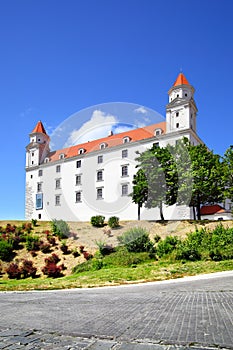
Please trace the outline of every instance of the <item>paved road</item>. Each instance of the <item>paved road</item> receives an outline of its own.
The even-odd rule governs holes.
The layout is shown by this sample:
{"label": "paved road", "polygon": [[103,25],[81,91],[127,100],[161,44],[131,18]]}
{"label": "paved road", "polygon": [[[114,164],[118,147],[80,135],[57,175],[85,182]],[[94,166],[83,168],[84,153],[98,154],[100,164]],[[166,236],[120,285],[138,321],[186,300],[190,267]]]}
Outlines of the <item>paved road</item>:
{"label": "paved road", "polygon": [[216,347],[228,348],[233,349],[233,272],[214,274],[196,278],[189,278],[141,285],[104,288],[41,292],[28,292],[0,293],[0,308],[1,312],[0,323],[0,349],[12,350],[19,349],[94,349],[157,350],[190,348],[194,349]]}

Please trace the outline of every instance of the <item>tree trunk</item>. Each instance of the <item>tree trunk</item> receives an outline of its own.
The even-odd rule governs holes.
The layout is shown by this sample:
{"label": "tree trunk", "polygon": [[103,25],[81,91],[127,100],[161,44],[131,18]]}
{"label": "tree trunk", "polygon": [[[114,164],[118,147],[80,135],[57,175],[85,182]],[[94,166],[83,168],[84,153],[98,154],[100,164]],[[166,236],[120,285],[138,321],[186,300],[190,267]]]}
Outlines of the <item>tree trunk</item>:
{"label": "tree trunk", "polygon": [[159,210],[160,208],[160,215],[161,221],[164,221],[164,218],[162,205],[163,205],[162,201],[160,201]]}
{"label": "tree trunk", "polygon": [[199,194],[198,193],[197,199],[198,203],[197,204],[197,219],[200,220],[201,220],[200,206],[201,206]]}
{"label": "tree trunk", "polygon": [[138,221],[140,221],[140,211],[141,205],[142,204],[138,203]]}
{"label": "tree trunk", "polygon": [[196,219],[196,213],[195,206],[193,206],[193,217],[195,221]]}

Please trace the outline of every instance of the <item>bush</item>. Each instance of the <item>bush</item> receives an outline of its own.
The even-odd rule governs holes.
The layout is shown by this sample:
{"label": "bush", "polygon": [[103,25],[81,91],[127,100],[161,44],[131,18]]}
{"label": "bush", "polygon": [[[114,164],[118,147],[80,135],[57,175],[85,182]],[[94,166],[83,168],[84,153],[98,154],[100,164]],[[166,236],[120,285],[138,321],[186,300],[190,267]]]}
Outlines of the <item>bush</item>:
{"label": "bush", "polygon": [[89,260],[93,258],[93,255],[86,251],[85,252],[84,250],[83,255],[86,260]]}
{"label": "bush", "polygon": [[68,225],[65,221],[61,220],[59,220],[53,219],[51,223],[52,230],[55,236],[57,236],[60,240],[66,238],[68,238],[70,231],[70,229]]}
{"label": "bush", "polygon": [[104,257],[103,259],[103,263],[105,267],[131,267],[146,261],[150,261],[150,253],[148,252],[139,252],[141,253],[130,252],[124,247],[118,247],[116,251],[116,252]]}
{"label": "bush", "polygon": [[122,236],[118,237],[119,242],[124,245],[129,252],[151,252],[154,250],[153,243],[150,241],[148,232],[144,229],[139,227],[135,227],[125,232]]}
{"label": "bush", "polygon": [[45,262],[46,264],[50,263],[54,263],[57,264],[60,260],[60,259],[57,254],[54,253],[50,256],[45,258]]}
{"label": "bush", "polygon": [[7,267],[6,272],[7,273],[9,278],[12,279],[19,279],[21,275],[21,270],[18,265],[19,264],[13,263],[12,263]]}
{"label": "bush", "polygon": [[102,227],[104,226],[104,222],[105,218],[106,217],[99,215],[95,216],[92,216],[91,218],[91,222],[92,226],[98,227]]}
{"label": "bush", "polygon": [[55,265],[57,264],[53,262],[49,262],[42,268],[42,272],[49,277],[58,278],[56,277],[61,277],[62,275],[61,270],[62,272],[62,267],[57,265]]}
{"label": "bush", "polygon": [[68,245],[67,247],[66,242],[62,242],[62,244],[60,248],[64,255],[65,254],[69,254],[70,252],[68,249]]}
{"label": "bush", "polygon": [[46,242],[41,241],[39,247],[40,251],[44,253],[49,253],[51,248],[50,244]]}
{"label": "bush", "polygon": [[37,225],[37,219],[31,219],[31,222],[34,227],[38,226]]}
{"label": "bush", "polygon": [[114,251],[114,248],[110,245],[108,245],[104,242],[100,241],[96,241],[96,243],[99,249],[99,253],[103,256],[108,255]]}
{"label": "bush", "polygon": [[30,277],[35,278],[36,276],[37,268],[33,266],[33,262],[28,260],[24,260],[21,268],[21,272],[24,278],[26,278]]}
{"label": "bush", "polygon": [[108,222],[108,226],[112,228],[116,228],[120,226],[119,223],[119,218],[115,216],[113,216],[109,218]]}
{"label": "bush", "polygon": [[157,233],[154,237],[155,244],[156,243],[158,243],[161,239],[161,238]]}
{"label": "bush", "polygon": [[8,261],[11,260],[13,249],[13,244],[9,242],[5,241],[7,240],[0,239],[0,259],[4,261]]}
{"label": "bush", "polygon": [[26,237],[26,249],[29,251],[35,251],[39,250],[40,246],[39,236],[33,235],[31,234]]}
{"label": "bush", "polygon": [[176,260],[181,260],[196,261],[201,259],[201,254],[196,246],[191,244],[188,240],[185,240],[185,241],[178,244],[177,249],[175,256]]}
{"label": "bush", "polygon": [[163,240],[159,241],[159,242],[157,246],[157,254],[160,258],[168,254],[169,254],[175,250],[177,245],[180,241],[177,236],[168,236]]}

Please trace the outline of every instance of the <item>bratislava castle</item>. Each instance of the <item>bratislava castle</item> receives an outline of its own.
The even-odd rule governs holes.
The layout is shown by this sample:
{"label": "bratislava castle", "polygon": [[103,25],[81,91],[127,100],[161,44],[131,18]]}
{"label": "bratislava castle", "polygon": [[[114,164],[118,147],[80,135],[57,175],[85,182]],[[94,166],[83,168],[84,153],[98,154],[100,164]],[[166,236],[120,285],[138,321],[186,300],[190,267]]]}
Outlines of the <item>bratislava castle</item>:
{"label": "bratislava castle", "polygon": [[[43,220],[60,219],[68,221],[89,221],[92,215],[104,215],[107,220],[111,216],[117,216],[122,220],[137,220],[137,208],[129,195],[132,191],[132,180],[137,171],[136,151],[142,152],[154,145],[163,147],[169,144],[174,145],[177,140],[186,136],[194,146],[202,142],[196,132],[196,123],[197,109],[194,98],[194,88],[189,83],[184,74],[180,73],[175,82],[168,92],[169,101],[166,107],[166,121],[159,123],[116,134],[110,132],[106,137],[55,151],[50,151],[50,139],[41,121],[40,120],[30,134],[30,142],[26,148],[26,219],[39,219]],[[175,205],[168,207],[164,206],[164,215],[167,220],[192,218],[192,210],[187,206],[180,206]],[[141,219],[148,220],[155,220],[160,218],[158,208],[149,209],[142,208]]]}

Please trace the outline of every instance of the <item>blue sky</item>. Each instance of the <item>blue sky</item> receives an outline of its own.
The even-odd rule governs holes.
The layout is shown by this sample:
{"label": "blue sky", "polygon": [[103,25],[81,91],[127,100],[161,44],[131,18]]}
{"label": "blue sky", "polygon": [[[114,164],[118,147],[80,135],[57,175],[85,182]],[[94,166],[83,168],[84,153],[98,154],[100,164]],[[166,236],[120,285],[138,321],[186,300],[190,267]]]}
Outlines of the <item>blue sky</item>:
{"label": "blue sky", "polygon": [[208,146],[221,155],[233,142],[232,136],[233,122],[232,107],[233,85],[233,23],[232,19],[233,5],[232,0],[178,0],[100,0],[2,0],[0,4],[0,43],[1,47],[0,64],[1,159],[0,186],[2,198],[0,206],[0,219],[24,219],[25,146],[28,142],[28,137],[38,120],[42,120],[50,133],[66,119],[73,114],[92,105],[117,101],[137,104],[148,107],[164,115],[167,101],[167,92],[175,80],[181,68],[189,81],[196,89],[195,99],[199,110],[198,117],[198,133]]}

